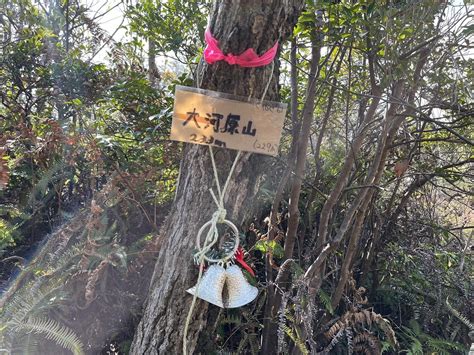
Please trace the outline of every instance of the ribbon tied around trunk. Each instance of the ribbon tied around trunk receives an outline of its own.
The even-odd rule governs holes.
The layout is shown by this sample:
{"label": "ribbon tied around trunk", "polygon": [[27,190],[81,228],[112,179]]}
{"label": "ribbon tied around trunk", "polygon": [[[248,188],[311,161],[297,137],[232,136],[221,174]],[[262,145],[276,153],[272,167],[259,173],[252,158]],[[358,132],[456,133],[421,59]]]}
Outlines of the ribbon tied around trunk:
{"label": "ribbon tied around trunk", "polygon": [[267,65],[272,62],[276,55],[278,47],[278,42],[261,56],[258,56],[253,48],[249,48],[239,55],[235,55],[231,53],[224,54],[219,47],[219,43],[212,35],[209,29],[206,29],[205,34],[206,47],[204,51],[204,59],[209,64],[213,64],[218,61],[222,60],[226,62],[230,65],[238,65],[242,67],[258,67]]}

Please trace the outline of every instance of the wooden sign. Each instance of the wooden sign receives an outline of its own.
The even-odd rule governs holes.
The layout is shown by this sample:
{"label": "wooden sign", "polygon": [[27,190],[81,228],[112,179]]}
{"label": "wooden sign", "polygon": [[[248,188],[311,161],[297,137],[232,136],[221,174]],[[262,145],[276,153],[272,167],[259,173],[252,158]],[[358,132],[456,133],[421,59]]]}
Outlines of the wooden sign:
{"label": "wooden sign", "polygon": [[286,112],[286,104],[238,97],[231,95],[213,91],[181,86],[176,86],[174,108],[170,140],[206,145],[211,145],[225,148],[259,153],[273,156],[277,155],[284,120]]}

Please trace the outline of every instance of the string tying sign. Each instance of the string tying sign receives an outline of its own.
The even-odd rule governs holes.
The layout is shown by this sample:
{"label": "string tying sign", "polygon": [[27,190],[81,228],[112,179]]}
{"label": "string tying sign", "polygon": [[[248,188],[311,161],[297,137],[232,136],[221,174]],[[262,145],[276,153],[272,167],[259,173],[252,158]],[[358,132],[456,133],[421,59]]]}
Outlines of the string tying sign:
{"label": "string tying sign", "polygon": [[207,90],[181,86],[176,86],[174,108],[170,140],[220,147],[224,148],[265,154],[273,156],[277,156],[287,105],[282,103],[243,98],[238,96]]}

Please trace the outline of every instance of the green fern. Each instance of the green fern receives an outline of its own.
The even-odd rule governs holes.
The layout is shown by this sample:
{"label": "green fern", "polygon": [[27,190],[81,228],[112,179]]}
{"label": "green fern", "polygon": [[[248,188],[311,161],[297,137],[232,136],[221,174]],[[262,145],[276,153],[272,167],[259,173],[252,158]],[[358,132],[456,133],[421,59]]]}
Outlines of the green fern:
{"label": "green fern", "polygon": [[[13,342],[18,343],[21,339],[22,353],[35,353],[37,335],[42,335],[63,347],[70,350],[75,354],[83,354],[82,345],[79,339],[72,330],[62,325],[54,320],[45,318],[39,315],[46,313],[53,305],[50,301],[51,295],[57,293],[57,289],[52,285],[48,288],[46,294],[35,287],[34,282],[30,282],[30,284],[24,286],[22,292],[17,293],[7,304],[1,312],[0,320],[4,325],[0,330],[0,335],[8,338],[10,344]],[[24,339],[26,335],[33,335]]]}
{"label": "green fern", "polygon": [[465,348],[460,344],[446,340],[442,339],[435,339],[431,337],[427,336],[425,336],[425,340],[428,348],[429,348],[429,350],[437,353],[441,355],[449,355],[453,353],[453,351],[461,352],[465,352],[467,349]]}
{"label": "green fern", "polygon": [[85,242],[81,241],[74,245],[68,250],[63,253],[58,259],[55,263],[54,267],[54,271],[51,273],[57,274],[62,271],[67,269],[77,260],[75,259],[81,258],[84,254],[84,248]]}
{"label": "green fern", "polygon": [[304,342],[301,339],[297,333],[292,330],[294,329],[292,329],[286,325],[282,325],[283,329],[285,333],[294,343],[298,348],[302,354],[306,355],[309,354]]}
{"label": "green fern", "polygon": [[423,355],[423,348],[422,344],[419,340],[414,337],[411,338],[412,341],[411,346],[408,352],[407,351],[407,355]]}
{"label": "green fern", "polygon": [[319,298],[327,311],[332,315],[334,315],[334,310],[332,306],[331,297],[323,290],[321,288],[318,294]]}
{"label": "green fern", "polygon": [[70,329],[51,319],[39,318],[32,318],[24,322],[20,323],[12,322],[12,330],[16,333],[26,332],[27,334],[32,333],[44,335],[46,338],[55,342],[62,347],[71,350],[74,355],[83,355],[84,353],[82,343],[74,332]]}
{"label": "green fern", "polygon": [[436,339],[423,332],[418,322],[412,319],[409,323],[411,328],[403,327],[405,336],[407,337],[411,344],[410,349],[406,350],[408,355],[422,355],[427,352],[429,353],[434,352],[441,355],[449,355],[453,353],[453,351],[461,352],[465,352],[467,349],[459,343],[453,342],[443,339]]}
{"label": "green fern", "polygon": [[74,232],[67,232],[72,235],[66,237],[67,239],[66,241],[62,241],[59,246],[55,246],[54,250],[51,250],[48,256],[47,266],[51,268],[59,268],[65,264],[70,262],[69,258],[70,259],[79,254],[82,256],[86,237],[87,229],[83,229],[76,237],[78,241],[74,245],[68,246],[68,243],[70,243],[71,239],[75,239],[73,236]]}
{"label": "green fern", "polygon": [[44,300],[44,294],[38,290],[33,293],[31,291],[32,282],[28,283],[30,284],[26,284],[23,290],[29,290],[27,291],[18,292],[15,296],[11,298],[5,306],[2,311],[2,316],[0,319],[12,320],[17,322],[21,322],[27,317],[28,313]]}
{"label": "green fern", "polygon": [[393,350],[394,350],[391,343],[387,341],[381,341],[382,348],[381,349],[381,354],[383,354],[385,352],[389,352]]}
{"label": "green fern", "polygon": [[34,206],[36,202],[44,199],[50,183],[54,183],[58,181],[62,178],[67,176],[71,173],[69,173],[66,168],[67,166],[66,162],[61,160],[54,163],[47,171],[43,172],[41,178],[35,185],[29,195],[28,203],[30,206]]}
{"label": "green fern", "polygon": [[446,300],[446,305],[450,312],[464,324],[468,327],[470,331],[474,331],[474,324],[471,323],[466,317],[453,307],[451,305],[449,302],[448,297]]}

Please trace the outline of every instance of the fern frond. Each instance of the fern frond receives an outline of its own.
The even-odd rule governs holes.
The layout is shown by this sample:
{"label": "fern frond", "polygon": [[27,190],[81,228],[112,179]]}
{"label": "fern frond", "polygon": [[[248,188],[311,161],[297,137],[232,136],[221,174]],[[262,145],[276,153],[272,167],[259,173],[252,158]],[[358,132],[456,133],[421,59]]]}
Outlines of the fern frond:
{"label": "fern frond", "polygon": [[416,338],[412,338],[413,342],[411,344],[410,353],[412,353],[414,355],[423,355],[423,348],[421,342],[417,339]]}
{"label": "fern frond", "polygon": [[259,343],[259,338],[257,335],[251,334],[249,340],[250,349],[250,353],[253,355],[258,355],[259,353],[259,347],[260,341]]}
{"label": "fern frond", "polygon": [[[61,291],[63,286],[60,281],[56,282],[51,282],[45,283],[43,278],[38,278],[38,280],[25,285],[22,290],[17,292],[5,306],[0,315],[0,323],[23,323],[29,318],[44,314],[56,306],[53,300],[59,301],[57,300],[66,296],[65,292]],[[46,287],[41,287],[45,285],[46,283]]]}
{"label": "fern frond", "polygon": [[[362,353],[368,355],[374,355],[371,350],[371,349],[365,347],[365,345],[357,345],[354,347],[354,351],[357,353]],[[374,354],[377,355],[379,354]]]}
{"label": "fern frond", "polygon": [[[330,352],[334,347],[340,340],[342,337],[344,333],[344,329],[340,329],[332,338],[331,342],[330,343],[321,353],[322,354],[329,354]],[[355,351],[355,348],[354,349]]]}
{"label": "fern frond", "polygon": [[351,329],[350,328],[346,328],[345,332],[347,341],[348,355],[352,355],[353,353],[353,333]]}
{"label": "fern frond", "polygon": [[27,333],[32,333],[44,335],[46,338],[55,342],[62,347],[71,350],[74,355],[83,355],[84,353],[82,343],[74,332],[70,329],[51,319],[39,318],[31,318],[24,322],[18,323],[12,322],[12,328],[15,333],[19,333],[23,331]]}
{"label": "fern frond", "polygon": [[446,305],[450,312],[464,324],[468,327],[470,331],[474,331],[474,324],[469,321],[466,317],[453,307],[451,305],[449,302],[448,297],[446,300]]}
{"label": "fern frond", "polygon": [[331,298],[324,290],[320,289],[320,290],[318,293],[319,298],[324,306],[327,312],[328,312],[332,315],[334,315],[334,310],[332,306]]}
{"label": "fern frond", "polygon": [[372,324],[372,320],[370,311],[365,310],[361,310],[363,311],[357,312],[348,311],[343,317],[351,320],[352,325],[359,325],[363,326],[367,325],[369,328]]}
{"label": "fern frond", "polygon": [[5,332],[6,328],[4,325],[0,326],[0,354],[5,354],[10,355],[12,346],[11,341],[11,337],[9,337],[6,331]]}
{"label": "fern frond", "polygon": [[458,343],[442,339],[436,339],[429,336],[424,336],[423,338],[426,342],[426,344],[430,351],[433,351],[440,354],[440,355],[444,354],[449,355],[453,353],[453,351],[462,352],[466,352],[467,350],[465,347]]}
{"label": "fern frond", "polygon": [[347,322],[346,322],[342,320],[339,320],[331,326],[328,331],[324,333],[325,335],[328,339],[332,339],[337,334],[341,331],[344,331],[348,326]]}
{"label": "fern frond", "polygon": [[67,163],[63,160],[61,160],[56,162],[46,171],[41,174],[41,177],[31,191],[28,200],[28,204],[32,206],[44,197],[48,189],[48,185],[51,183],[54,183],[58,181],[62,178],[67,176],[70,174],[67,169]]}
{"label": "fern frond", "polygon": [[382,354],[387,351],[387,352],[393,350],[394,350],[392,346],[389,342],[385,341],[382,341],[382,343],[381,354]]}
{"label": "fern frond", "polygon": [[398,346],[398,342],[394,331],[390,324],[389,320],[388,320],[384,318],[379,314],[373,312],[371,312],[375,314],[374,319],[375,322],[378,326],[384,333],[386,338],[389,342],[392,347],[395,348]]}
{"label": "fern frond", "polygon": [[73,246],[67,251],[63,254],[61,256],[56,263],[54,267],[55,271],[53,272],[57,272],[66,269],[76,258],[81,257],[84,255],[84,245],[85,245],[84,241],[82,241],[77,243]]}
{"label": "fern frond", "polygon": [[75,230],[68,230],[61,234],[61,240],[54,250],[51,251],[49,255],[49,259],[47,264],[49,268],[59,269],[65,265],[70,263],[72,258],[77,256],[77,254],[82,255],[83,249],[85,243],[85,239],[86,229],[77,235],[78,242],[68,248],[67,245],[73,237],[76,232]]}
{"label": "fern frond", "polygon": [[278,327],[277,331],[278,341],[278,351],[283,353],[287,351],[287,344],[285,340],[285,331],[286,327],[287,315],[290,316],[289,312],[287,312],[286,308],[289,297],[289,293],[283,293],[281,301],[280,308],[278,312]]}
{"label": "fern frond", "polygon": [[44,295],[41,291],[37,290],[33,293],[31,292],[31,288],[26,285],[22,292],[18,292],[15,296],[11,298],[5,306],[2,313],[0,319],[12,320],[19,323],[23,321],[31,310],[37,308],[37,306],[44,299]]}
{"label": "fern frond", "polygon": [[291,328],[285,325],[282,326],[286,334],[294,343],[298,348],[302,354],[306,355],[309,354],[309,353],[304,342]]}
{"label": "fern frond", "polygon": [[354,337],[353,343],[358,345],[362,345],[366,348],[374,349],[376,353],[381,353],[381,344],[378,338],[372,334],[366,331],[356,335],[356,337]]}

